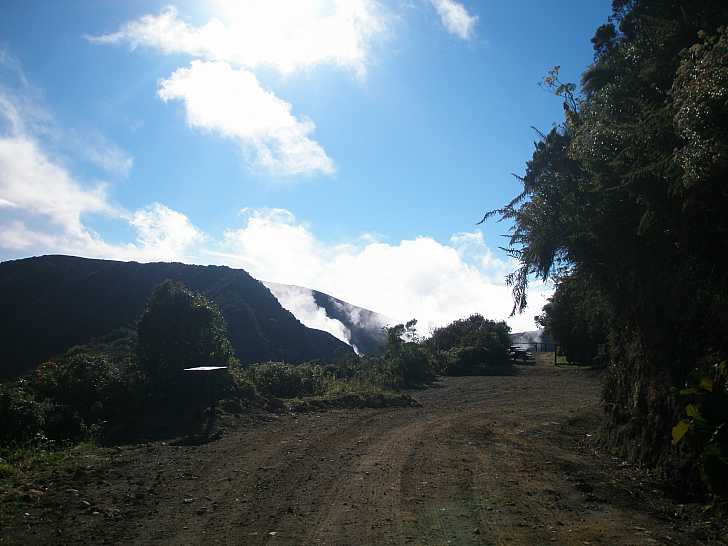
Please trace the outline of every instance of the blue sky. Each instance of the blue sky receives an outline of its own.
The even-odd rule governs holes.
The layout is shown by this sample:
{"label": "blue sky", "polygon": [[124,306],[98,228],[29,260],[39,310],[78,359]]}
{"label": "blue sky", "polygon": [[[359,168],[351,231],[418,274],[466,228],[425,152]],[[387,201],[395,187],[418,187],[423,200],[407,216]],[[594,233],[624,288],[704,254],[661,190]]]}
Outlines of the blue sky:
{"label": "blue sky", "polygon": [[[514,266],[498,248],[507,225],[474,226],[485,211],[503,204],[519,190],[510,172],[522,173],[536,137],[530,126],[546,130],[562,118],[561,103],[537,85],[550,66],[560,64],[564,79],[575,81],[592,59],[590,36],[609,14],[609,0],[580,2],[413,0],[404,3],[369,0],[239,1],[203,2],[4,2],[0,30],[0,256],[1,260],[52,252],[107,258],[223,264],[243,268],[264,280],[309,286],[400,319],[416,315],[428,328],[471,312],[504,319],[511,307],[502,276]],[[515,329],[529,328],[548,291],[535,283],[531,309],[510,321]]]}

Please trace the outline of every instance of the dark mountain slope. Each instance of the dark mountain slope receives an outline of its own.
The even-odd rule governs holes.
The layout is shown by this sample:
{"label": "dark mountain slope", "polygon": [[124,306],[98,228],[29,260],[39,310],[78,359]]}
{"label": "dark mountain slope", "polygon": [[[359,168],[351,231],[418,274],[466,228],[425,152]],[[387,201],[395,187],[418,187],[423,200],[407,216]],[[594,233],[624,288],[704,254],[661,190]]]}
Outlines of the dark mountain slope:
{"label": "dark mountain slope", "polygon": [[386,344],[386,335],[382,327],[390,325],[390,321],[380,314],[364,308],[358,307],[316,290],[312,290],[313,296],[316,303],[325,310],[328,317],[341,321],[351,332],[351,342],[362,354],[376,354],[382,352]]}
{"label": "dark mountain slope", "polygon": [[[322,292],[299,286],[268,282],[264,282],[284,308],[288,309],[304,324],[326,330],[353,346],[361,354],[376,354],[382,352],[386,343],[386,336],[382,327],[393,324],[388,318],[373,311],[353,305]],[[320,312],[326,316],[326,321]]]}
{"label": "dark mountain slope", "polygon": [[165,279],[179,280],[208,296],[218,304],[227,322],[230,338],[239,359],[244,363],[269,360],[302,361],[317,358],[328,360],[339,354],[351,352],[351,348],[328,333],[304,327],[290,312],[284,310],[267,288],[244,271],[215,266],[199,266],[176,263],[154,263],[146,264],[89,259],[66,256],[44,256],[0,263],[0,376],[12,376],[31,370],[44,359],[62,352],[73,345],[85,343],[116,328],[131,325],[138,319],[153,288]]}

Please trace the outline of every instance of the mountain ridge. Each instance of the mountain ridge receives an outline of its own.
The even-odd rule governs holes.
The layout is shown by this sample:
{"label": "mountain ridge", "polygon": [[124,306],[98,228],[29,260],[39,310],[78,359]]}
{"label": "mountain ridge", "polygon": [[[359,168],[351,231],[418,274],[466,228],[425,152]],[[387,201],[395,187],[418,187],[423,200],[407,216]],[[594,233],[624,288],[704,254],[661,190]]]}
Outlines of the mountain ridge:
{"label": "mountain ridge", "polygon": [[339,339],[352,346],[357,353],[368,354],[378,354],[384,349],[386,338],[383,328],[394,323],[391,319],[374,311],[354,305],[323,292],[301,286],[263,281],[280,303],[302,322],[310,327],[326,330]]}
{"label": "mountain ridge", "polygon": [[298,362],[315,359],[330,360],[352,352],[350,347],[327,332],[306,327],[289,311],[283,308],[268,288],[245,271],[224,266],[206,266],[167,262],[144,263],[94,259],[60,255],[47,255],[0,262],[0,283],[1,309],[5,324],[0,330],[0,376],[9,377],[29,372],[44,360],[58,355],[72,346],[86,343],[115,329],[135,324],[142,312],[153,288],[166,279],[180,280],[193,289],[201,292],[218,304],[227,323],[229,336],[238,357],[243,364],[271,360]]}

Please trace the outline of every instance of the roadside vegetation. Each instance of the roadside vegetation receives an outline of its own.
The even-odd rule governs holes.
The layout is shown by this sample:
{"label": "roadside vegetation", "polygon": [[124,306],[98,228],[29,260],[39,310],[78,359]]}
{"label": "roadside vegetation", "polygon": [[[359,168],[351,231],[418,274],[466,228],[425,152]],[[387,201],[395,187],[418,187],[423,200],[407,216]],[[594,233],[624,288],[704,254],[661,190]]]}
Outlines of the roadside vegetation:
{"label": "roadside vegetation", "polygon": [[486,213],[514,223],[509,250],[521,265],[510,277],[517,311],[525,309],[529,278],[553,279],[557,289],[540,320],[565,350],[568,360],[609,364],[603,398],[608,421],[605,431],[606,444],[628,458],[660,468],[682,493],[725,495],[728,472],[728,335],[728,269],[721,265],[728,250],[728,194],[725,183],[728,167],[728,4],[714,1],[614,0],[612,16],[594,34],[594,62],[582,73],[581,86],[560,80],[558,65],[544,78],[544,86],[563,100],[564,121],[540,137],[522,179],[523,191],[502,209]]}
{"label": "roadside vegetation", "polygon": [[[135,328],[119,329],[86,345],[71,348],[62,355],[40,364],[32,374],[0,385],[0,476],[11,476],[15,469],[33,467],[33,461],[54,461],[83,443],[129,441],[198,429],[212,398],[220,401],[221,411],[239,412],[256,409],[304,411],[340,407],[376,407],[410,405],[416,403],[402,390],[429,386],[439,375],[461,375],[509,372],[509,330],[505,323],[496,323],[476,315],[436,330],[429,339],[419,338],[415,320],[385,329],[386,345],[380,355],[367,356],[351,355],[334,362],[308,362],[300,364],[269,362],[240,366],[228,337],[227,326],[216,304],[178,281],[166,281],[157,286]],[[199,366],[225,366],[227,371],[204,379],[183,369]]]}

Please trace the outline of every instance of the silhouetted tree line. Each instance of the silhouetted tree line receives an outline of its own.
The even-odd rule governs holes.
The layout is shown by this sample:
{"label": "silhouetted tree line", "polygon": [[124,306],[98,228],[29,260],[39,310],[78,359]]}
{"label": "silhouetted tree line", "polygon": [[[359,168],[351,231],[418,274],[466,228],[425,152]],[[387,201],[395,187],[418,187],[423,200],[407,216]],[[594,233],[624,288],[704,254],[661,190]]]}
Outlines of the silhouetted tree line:
{"label": "silhouetted tree line", "polygon": [[582,74],[581,87],[560,81],[558,66],[548,73],[543,85],[563,99],[565,121],[540,137],[524,174],[522,192],[503,208],[486,214],[514,222],[508,249],[521,265],[508,279],[513,288],[516,312],[525,309],[529,278],[556,279],[556,291],[541,319],[578,359],[596,359],[601,345],[609,366],[603,398],[609,419],[607,441],[631,457],[658,464],[686,489],[699,489],[700,478],[716,493],[726,493],[728,470],[728,400],[726,396],[728,345],[728,183],[728,3],[711,0],[614,0],[612,16],[593,35],[594,61]]}

